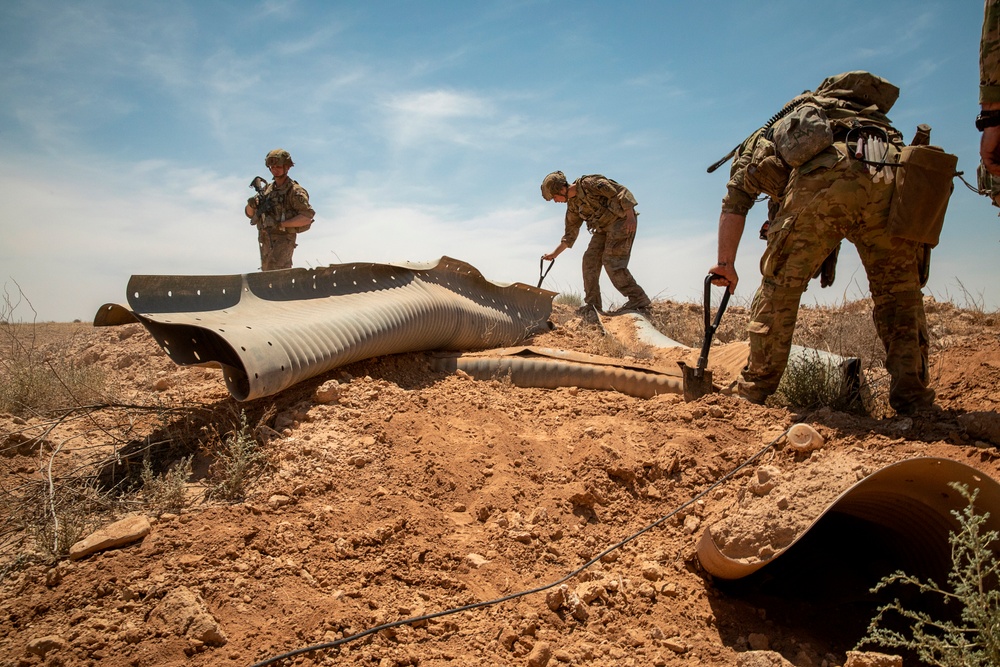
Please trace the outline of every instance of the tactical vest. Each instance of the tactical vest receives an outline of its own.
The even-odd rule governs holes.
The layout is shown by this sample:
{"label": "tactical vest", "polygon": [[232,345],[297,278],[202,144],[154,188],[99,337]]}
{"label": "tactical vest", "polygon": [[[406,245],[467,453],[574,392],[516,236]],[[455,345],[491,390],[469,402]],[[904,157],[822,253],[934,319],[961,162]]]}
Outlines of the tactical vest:
{"label": "tactical vest", "polygon": [[[599,174],[581,176],[576,182],[579,196],[589,204],[583,209],[578,209],[583,217],[587,222],[587,228],[591,231],[601,231],[625,216],[625,204],[634,209],[637,202],[629,190],[612,179]],[[584,178],[602,178],[614,185],[617,191],[617,197],[610,198],[592,190],[587,189],[584,183]],[[590,199],[597,201],[597,206],[592,209],[589,203]]]}

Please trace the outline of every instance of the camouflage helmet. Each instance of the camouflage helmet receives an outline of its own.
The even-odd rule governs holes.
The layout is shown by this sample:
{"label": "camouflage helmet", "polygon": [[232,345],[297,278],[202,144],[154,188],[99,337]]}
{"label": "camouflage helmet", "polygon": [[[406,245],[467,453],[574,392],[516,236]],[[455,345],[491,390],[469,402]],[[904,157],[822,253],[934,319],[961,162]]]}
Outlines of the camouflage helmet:
{"label": "camouflage helmet", "polygon": [[541,186],[541,194],[546,201],[552,201],[554,196],[561,193],[563,189],[568,187],[568,182],[563,172],[559,171],[555,171],[547,175],[543,180]]}
{"label": "camouflage helmet", "polygon": [[265,166],[269,167],[273,164],[283,165],[288,167],[295,166],[289,153],[283,149],[274,149],[268,153],[265,159]]}

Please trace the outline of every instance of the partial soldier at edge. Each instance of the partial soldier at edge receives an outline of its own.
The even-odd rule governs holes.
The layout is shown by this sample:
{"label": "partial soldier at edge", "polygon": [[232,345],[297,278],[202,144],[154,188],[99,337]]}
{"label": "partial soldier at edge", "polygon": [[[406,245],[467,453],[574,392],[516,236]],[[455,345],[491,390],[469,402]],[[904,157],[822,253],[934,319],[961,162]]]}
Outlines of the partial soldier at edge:
{"label": "partial soldier at edge", "polygon": [[979,101],[982,109],[976,120],[976,127],[982,132],[980,152],[984,167],[994,176],[1000,177],[1000,0],[985,0],[980,51],[980,84]]}

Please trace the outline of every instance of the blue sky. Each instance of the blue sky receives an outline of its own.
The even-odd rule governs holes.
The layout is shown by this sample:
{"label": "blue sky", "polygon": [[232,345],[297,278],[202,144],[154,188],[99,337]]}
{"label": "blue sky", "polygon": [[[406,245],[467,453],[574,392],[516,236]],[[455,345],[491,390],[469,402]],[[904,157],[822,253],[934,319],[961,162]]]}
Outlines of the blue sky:
{"label": "blue sky", "polygon": [[[224,274],[252,272],[259,267],[256,236],[242,212],[252,177],[267,174],[263,156],[274,147],[289,149],[296,163],[290,174],[309,190],[318,218],[295,252],[296,267],[346,262],[429,261],[445,254],[470,262],[492,281],[538,283],[539,257],[559,244],[565,206],[542,201],[538,186],[546,173],[559,168],[571,178],[600,172],[628,186],[639,201],[639,230],[630,266],[640,283],[655,298],[698,301],[715,253],[717,219],[729,169],[705,170],[795,95],[842,71],[865,68],[894,82],[903,91],[890,116],[909,139],[918,122],[933,126],[932,142],[959,156],[959,167],[974,184],[979,135],[975,130],[982,3],[977,0],[843,0],[835,4],[790,1],[644,2],[453,1],[398,2],[145,2],[37,0],[0,6],[0,152],[6,165],[0,174],[0,278],[20,320],[90,320],[103,302],[123,302],[131,274]],[[1000,304],[998,211],[957,181],[926,294],[995,311]],[[858,257],[846,243],[834,287],[811,286],[802,303],[838,303],[868,294]],[[751,212],[737,265],[741,278],[736,301],[748,302],[759,280],[761,204]],[[561,292],[582,292],[579,263],[589,237],[584,232],[576,246],[558,258],[543,286]],[[604,280],[605,307],[625,300]]]}

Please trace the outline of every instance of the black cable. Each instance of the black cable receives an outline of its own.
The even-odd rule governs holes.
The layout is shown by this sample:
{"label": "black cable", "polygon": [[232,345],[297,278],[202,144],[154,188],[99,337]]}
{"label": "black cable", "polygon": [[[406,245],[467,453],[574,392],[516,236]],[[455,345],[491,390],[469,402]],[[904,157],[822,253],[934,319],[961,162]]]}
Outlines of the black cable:
{"label": "black cable", "polygon": [[251,667],[265,667],[279,661],[305,653],[333,648],[378,632],[403,625],[416,623],[444,616],[494,605],[550,589],[574,577],[607,555],[633,541],[640,536],[656,527],[699,500],[761,457],[786,435],[786,430],[748,459],[721,477],[704,490],[668,514],[663,516],[630,536],[609,547],[593,558],[556,581],[536,588],[515,593],[492,600],[473,603],[459,607],[415,617],[389,622],[337,640],[296,649],[251,665]]}

